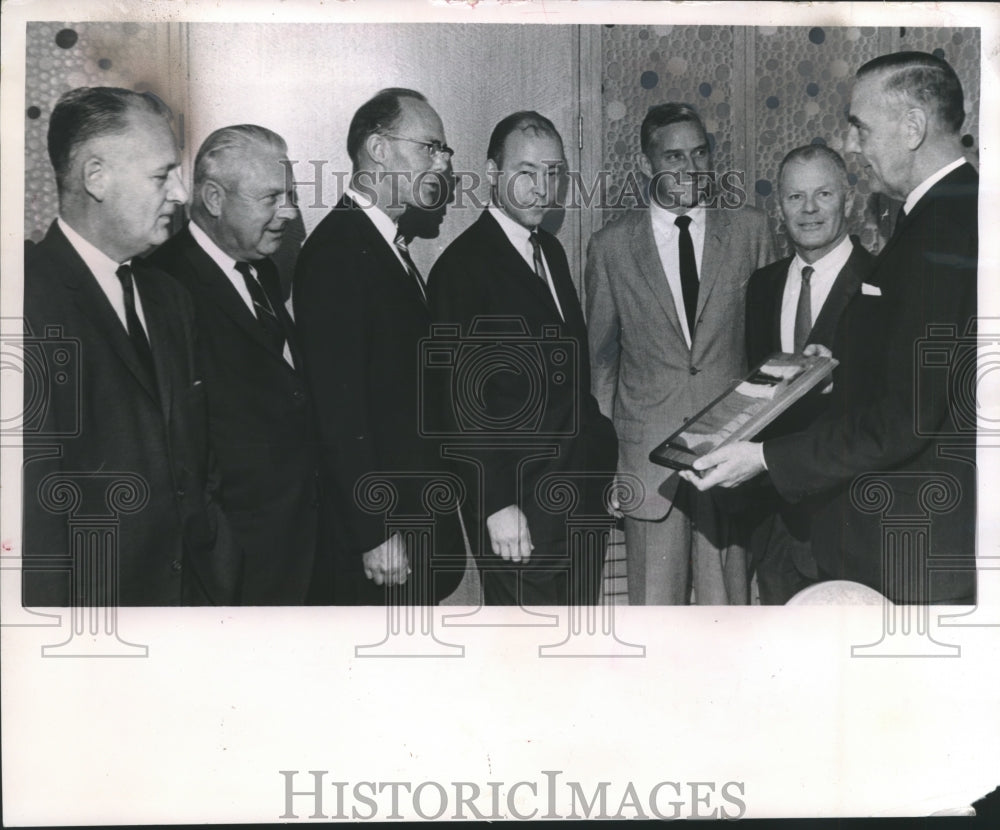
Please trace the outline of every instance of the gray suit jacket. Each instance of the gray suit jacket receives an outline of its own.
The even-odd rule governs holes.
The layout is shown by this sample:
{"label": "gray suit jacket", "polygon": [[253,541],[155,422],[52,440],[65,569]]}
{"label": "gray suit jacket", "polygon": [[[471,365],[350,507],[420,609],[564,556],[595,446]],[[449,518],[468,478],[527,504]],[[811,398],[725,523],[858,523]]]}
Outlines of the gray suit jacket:
{"label": "gray suit jacket", "polygon": [[696,329],[691,349],[686,343],[670,289],[658,255],[648,209],[639,208],[595,234],[590,241],[585,272],[586,308],[592,366],[592,390],[603,412],[613,420],[619,439],[619,472],[638,477],[646,492],[629,515],[641,519],[661,519],[669,512],[679,476],[647,459],[650,451],[746,372],[744,313],[747,280],[756,269],[775,259],[765,212],[749,207],[738,210],[709,209],[706,218],[706,233],[700,275]]}

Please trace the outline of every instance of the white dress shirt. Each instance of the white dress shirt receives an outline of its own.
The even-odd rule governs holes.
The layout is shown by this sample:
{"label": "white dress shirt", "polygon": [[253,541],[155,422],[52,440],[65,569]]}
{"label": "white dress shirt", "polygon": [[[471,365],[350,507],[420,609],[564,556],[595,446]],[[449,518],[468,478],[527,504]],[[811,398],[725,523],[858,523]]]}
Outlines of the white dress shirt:
{"label": "white dress shirt", "polygon": [[[681,282],[679,255],[679,244],[680,230],[675,224],[678,215],[660,206],[653,201],[649,207],[655,243],[674,303],[686,343],[690,349],[692,341],[687,321]],[[690,210],[686,215],[692,219],[689,228],[697,266],[699,282],[701,278],[703,253],[706,227],[706,211],[704,207],[699,206]]]}
{"label": "white dress shirt", "polygon": [[[60,229],[91,272],[127,332],[128,330],[124,299],[124,289],[116,273],[121,264],[131,265],[131,258],[122,263],[116,262],[101,251],[77,232],[60,216],[57,220]],[[135,311],[148,337],[148,328],[144,316],[138,284],[133,279]]]}
{"label": "white dress shirt", "polygon": [[[810,280],[811,327],[817,319],[837,277],[849,258],[853,250],[853,245],[848,235],[832,250],[811,265],[814,270]],[[794,331],[798,300],[801,292],[801,270],[808,264],[797,253],[789,266],[782,300],[780,322],[781,346],[782,351],[791,353],[795,351],[794,344]]]}
{"label": "white dress shirt", "polygon": [[[229,280],[250,312],[256,318],[257,314],[251,297],[242,274],[236,268],[236,260],[221,249],[193,219],[189,224],[189,231],[196,242],[217,265]],[[289,344],[286,337],[284,344],[283,357],[290,366],[294,366]],[[259,281],[258,271],[252,262],[248,262],[253,277]]]}
{"label": "white dress shirt", "polygon": [[[408,266],[395,244],[395,239],[398,233],[396,223],[368,197],[347,186],[343,193],[352,200],[365,214],[375,226],[405,270],[409,271]],[[425,279],[421,273],[421,280]]]}
{"label": "white dress shirt", "polygon": [[[531,231],[515,221],[494,205],[490,204],[487,209],[500,226],[511,243],[534,273],[534,250],[530,240]],[[540,248],[540,253],[545,274],[545,279],[560,316],[565,322],[565,319],[544,253]]]}
{"label": "white dress shirt", "polygon": [[922,196],[935,184],[951,172],[966,163],[965,157],[960,157],[927,178],[913,190],[910,193],[905,200],[903,208],[905,213],[909,214]]}

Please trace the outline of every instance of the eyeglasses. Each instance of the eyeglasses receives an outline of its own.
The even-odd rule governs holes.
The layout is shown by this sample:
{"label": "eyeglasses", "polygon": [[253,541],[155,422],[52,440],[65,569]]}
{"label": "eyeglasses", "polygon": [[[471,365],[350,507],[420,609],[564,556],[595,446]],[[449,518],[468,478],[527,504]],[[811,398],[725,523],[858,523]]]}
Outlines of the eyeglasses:
{"label": "eyeglasses", "polygon": [[429,157],[433,159],[440,157],[445,161],[450,161],[453,156],[455,151],[451,148],[437,140],[427,141],[420,140],[382,131],[381,135],[393,139],[405,141],[423,146],[426,150]]}

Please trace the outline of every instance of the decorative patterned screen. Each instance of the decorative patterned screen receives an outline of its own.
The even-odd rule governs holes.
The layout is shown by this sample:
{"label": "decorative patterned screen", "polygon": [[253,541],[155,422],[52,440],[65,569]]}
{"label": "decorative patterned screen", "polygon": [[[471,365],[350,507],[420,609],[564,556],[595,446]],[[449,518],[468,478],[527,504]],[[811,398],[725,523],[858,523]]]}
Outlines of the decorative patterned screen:
{"label": "decorative patterned screen", "polygon": [[[749,201],[768,211],[781,250],[788,253],[787,240],[780,226],[774,189],[778,163],[788,150],[805,143],[823,142],[843,152],[851,79],[859,66],[880,54],[906,49],[934,52],[952,63],[965,90],[967,116],[963,141],[969,158],[976,162],[978,150],[979,66],[980,32],[970,28],[778,27],[688,26],[605,26],[602,39],[604,165],[619,188],[634,166],[639,147],[639,126],[649,106],[670,100],[691,102],[703,115],[715,153],[715,169],[744,171]],[[887,198],[872,195],[856,164],[848,157],[848,168],[856,193],[851,228],[872,251],[888,233],[895,210]],[[606,211],[605,221],[614,221],[622,210]]]}

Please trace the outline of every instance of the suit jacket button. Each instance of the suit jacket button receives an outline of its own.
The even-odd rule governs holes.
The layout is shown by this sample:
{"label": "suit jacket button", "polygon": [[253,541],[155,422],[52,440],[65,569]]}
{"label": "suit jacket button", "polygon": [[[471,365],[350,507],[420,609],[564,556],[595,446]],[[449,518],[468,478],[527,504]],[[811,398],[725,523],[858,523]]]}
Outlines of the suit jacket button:
{"label": "suit jacket button", "polygon": [[171,563],[171,568],[174,572],[178,572],[182,570],[182,564],[180,560],[175,559]]}
{"label": "suit jacket button", "polygon": [[292,394],[293,398],[296,400],[301,400],[304,396],[302,391],[300,390],[294,390]]}
{"label": "suit jacket button", "polygon": [[700,370],[696,367],[693,366],[689,367],[689,374],[693,376],[694,375],[698,374]]}
{"label": "suit jacket button", "polygon": [[185,496],[185,492],[186,492],[184,488],[179,488],[176,490],[176,494],[178,498],[182,498]]}

